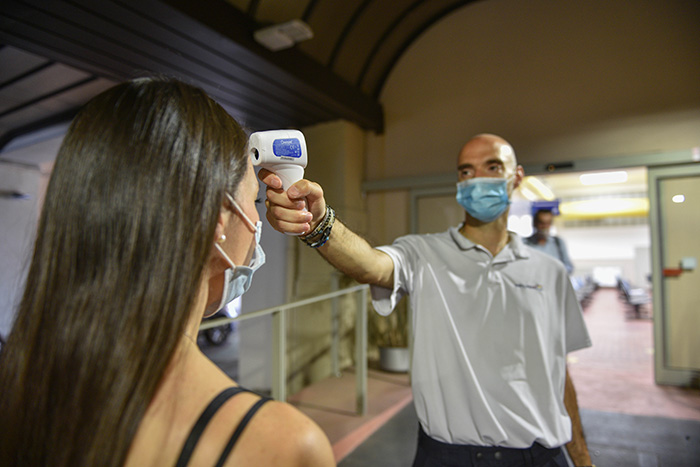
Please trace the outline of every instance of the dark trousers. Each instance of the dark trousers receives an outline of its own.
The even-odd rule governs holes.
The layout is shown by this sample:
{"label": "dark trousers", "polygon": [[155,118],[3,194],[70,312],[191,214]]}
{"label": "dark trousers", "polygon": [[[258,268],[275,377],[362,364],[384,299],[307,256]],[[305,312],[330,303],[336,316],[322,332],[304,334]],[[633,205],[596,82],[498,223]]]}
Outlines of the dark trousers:
{"label": "dark trousers", "polygon": [[561,448],[550,449],[536,443],[529,448],[521,449],[498,447],[490,447],[448,444],[434,439],[425,434],[422,428],[419,428],[418,445],[413,467],[569,467],[565,455]]}

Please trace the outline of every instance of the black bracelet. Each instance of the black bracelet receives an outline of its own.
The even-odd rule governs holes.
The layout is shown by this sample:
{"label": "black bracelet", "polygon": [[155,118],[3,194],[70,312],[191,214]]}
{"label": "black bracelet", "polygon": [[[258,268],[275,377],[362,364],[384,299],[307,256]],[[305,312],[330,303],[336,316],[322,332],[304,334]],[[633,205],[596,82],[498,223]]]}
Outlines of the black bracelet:
{"label": "black bracelet", "polygon": [[323,219],[312,232],[305,236],[298,238],[311,248],[318,248],[324,245],[328,240],[336,217],[334,209],[328,205],[326,205],[326,212]]}
{"label": "black bracelet", "polygon": [[298,237],[303,240],[313,238],[317,236],[322,232],[323,228],[329,217],[329,209],[332,210],[328,204],[326,208],[323,219],[319,223],[311,232],[306,235]]}

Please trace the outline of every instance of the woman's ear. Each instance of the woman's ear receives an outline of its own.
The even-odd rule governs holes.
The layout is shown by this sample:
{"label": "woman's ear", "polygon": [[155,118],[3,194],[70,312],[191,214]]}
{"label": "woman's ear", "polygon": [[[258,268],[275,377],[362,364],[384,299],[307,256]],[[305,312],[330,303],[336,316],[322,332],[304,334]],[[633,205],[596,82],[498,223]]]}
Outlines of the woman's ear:
{"label": "woman's ear", "polygon": [[231,211],[222,207],[219,214],[217,221],[215,232],[214,241],[218,243],[222,243],[226,239],[225,235],[231,215]]}

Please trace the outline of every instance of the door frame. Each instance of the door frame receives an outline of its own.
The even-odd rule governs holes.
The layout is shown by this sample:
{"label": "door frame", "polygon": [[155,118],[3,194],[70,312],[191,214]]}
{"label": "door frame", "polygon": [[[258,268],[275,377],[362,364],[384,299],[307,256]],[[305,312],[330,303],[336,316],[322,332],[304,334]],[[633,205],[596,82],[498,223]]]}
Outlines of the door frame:
{"label": "door frame", "polygon": [[661,167],[648,167],[648,193],[650,205],[650,225],[652,256],[653,324],[654,334],[654,368],[655,380],[657,384],[680,386],[690,386],[698,376],[698,372],[691,369],[685,369],[673,368],[666,365],[666,313],[664,299],[664,280],[663,273],[664,263],[662,243],[661,204],[659,200],[659,185],[662,180],[677,178],[686,178],[690,176],[700,176],[700,164],[696,163]]}

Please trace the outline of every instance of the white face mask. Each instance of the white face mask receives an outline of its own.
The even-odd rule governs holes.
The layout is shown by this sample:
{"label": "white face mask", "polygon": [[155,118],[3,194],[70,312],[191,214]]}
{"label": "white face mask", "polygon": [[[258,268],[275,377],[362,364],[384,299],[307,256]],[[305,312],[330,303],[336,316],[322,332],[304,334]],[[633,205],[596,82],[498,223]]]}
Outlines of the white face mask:
{"label": "white face mask", "polygon": [[230,195],[227,192],[226,196],[247,223],[255,229],[255,248],[249,266],[236,266],[218,243],[214,245],[231,267],[226,269],[224,273],[224,283],[221,300],[217,305],[210,305],[205,312],[205,316],[209,316],[219,310],[238,297],[244,294],[250,286],[254,272],[265,263],[265,254],[260,244],[260,240],[262,228],[262,222],[258,221],[254,224]]}

